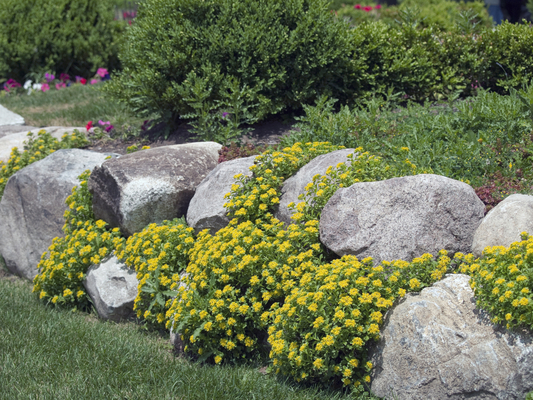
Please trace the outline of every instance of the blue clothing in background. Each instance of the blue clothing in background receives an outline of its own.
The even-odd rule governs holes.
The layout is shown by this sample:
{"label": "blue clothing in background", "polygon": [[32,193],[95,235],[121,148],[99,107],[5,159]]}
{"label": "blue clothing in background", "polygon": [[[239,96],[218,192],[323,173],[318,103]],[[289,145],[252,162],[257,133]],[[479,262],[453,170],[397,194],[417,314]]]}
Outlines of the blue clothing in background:
{"label": "blue clothing in background", "polygon": [[503,14],[500,5],[488,5],[488,12],[494,21],[495,24],[498,25],[502,23],[503,18]]}

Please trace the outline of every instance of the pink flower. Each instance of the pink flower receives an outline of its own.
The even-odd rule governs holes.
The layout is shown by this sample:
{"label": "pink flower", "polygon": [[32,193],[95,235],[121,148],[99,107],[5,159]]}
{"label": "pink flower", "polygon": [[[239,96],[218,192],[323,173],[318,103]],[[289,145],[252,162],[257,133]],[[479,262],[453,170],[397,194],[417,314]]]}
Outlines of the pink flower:
{"label": "pink flower", "polygon": [[92,127],[92,121],[89,121],[86,126],[86,130],[89,131]]}
{"label": "pink flower", "polygon": [[360,9],[363,7],[359,4],[355,4],[357,5],[354,5],[354,9]]}
{"label": "pink flower", "polygon": [[70,76],[69,75],[65,73],[61,73],[59,78],[62,82],[66,82],[70,80]]}
{"label": "pink flower", "polygon": [[107,69],[103,68],[99,68],[97,71],[97,75],[98,75],[102,78],[104,78],[107,74],[108,76],[108,72]]}
{"label": "pink flower", "polygon": [[45,73],[45,78],[48,83],[49,83],[55,79],[55,76],[53,74],[49,73]]}
{"label": "pink flower", "polygon": [[21,87],[21,84],[14,80],[15,79],[10,79],[5,83],[4,84],[4,88],[6,92],[9,92],[11,88],[12,89],[13,89],[17,87]]}
{"label": "pink flower", "polygon": [[44,93],[45,92],[47,91],[51,89],[50,88],[49,84],[45,83],[43,85],[42,83],[41,89]]}
{"label": "pink flower", "polygon": [[90,82],[91,85],[93,85],[99,82],[98,79],[92,79]]}
{"label": "pink flower", "polygon": [[55,83],[57,84],[55,86],[57,90],[61,90],[59,89],[64,88],[66,87],[66,84],[63,82],[59,83]]}
{"label": "pink flower", "polygon": [[373,8],[376,9],[381,9],[382,6],[381,5],[377,5]]}
{"label": "pink flower", "polygon": [[369,12],[372,11],[373,7],[371,6],[367,6],[363,7],[363,9],[365,12]]}
{"label": "pink flower", "polygon": [[111,125],[110,121],[105,122],[101,120],[100,119],[98,123],[102,126],[109,125]]}
{"label": "pink flower", "polygon": [[106,131],[104,132],[108,132],[110,131],[114,128],[113,125],[111,125],[107,126],[104,130]]}

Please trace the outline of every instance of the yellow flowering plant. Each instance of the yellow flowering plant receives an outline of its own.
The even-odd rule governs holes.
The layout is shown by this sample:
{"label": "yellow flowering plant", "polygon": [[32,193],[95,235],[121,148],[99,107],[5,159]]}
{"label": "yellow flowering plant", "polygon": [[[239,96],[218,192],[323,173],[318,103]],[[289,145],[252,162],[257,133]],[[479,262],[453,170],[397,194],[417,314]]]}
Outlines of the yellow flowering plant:
{"label": "yellow flowering plant", "polygon": [[441,251],[436,261],[431,254],[425,254],[409,263],[405,261],[384,262],[376,267],[370,257],[360,261],[354,256],[345,256],[303,274],[297,287],[292,288],[283,305],[274,311],[273,323],[268,329],[273,365],[277,373],[293,376],[298,381],[319,381],[340,383],[353,389],[370,382],[369,373],[373,366],[367,359],[365,344],[371,340],[377,340],[385,313],[398,298],[405,296],[406,292],[418,291],[441,279],[448,269],[451,261],[445,251]]}
{"label": "yellow flowering plant", "polygon": [[325,141],[324,142],[297,143],[280,151],[268,150],[256,157],[255,163],[250,169],[253,173],[252,178],[239,173],[235,177],[236,181],[232,186],[231,192],[225,196],[230,199],[225,205],[231,216],[237,218],[241,221],[253,221],[264,218],[269,219],[273,210],[279,203],[280,189],[284,181],[291,176],[312,159],[318,156],[343,148],[342,146],[333,146]]}
{"label": "yellow flowering plant", "polygon": [[294,211],[292,219],[296,221],[304,222],[314,219],[319,219],[322,210],[329,200],[339,188],[348,187],[357,182],[370,182],[383,180],[398,177],[417,174],[416,166],[407,159],[399,166],[395,164],[392,166],[384,162],[382,158],[364,151],[362,147],[358,147],[355,152],[347,156],[348,160],[346,163],[339,163],[335,167],[331,166],[327,169],[325,175],[318,174],[314,176],[312,181],[306,187],[306,192],[298,197],[304,201],[298,204],[290,203],[288,207]]}
{"label": "yellow flowering plant", "polygon": [[455,256],[455,261],[459,265],[458,272],[464,273],[471,276],[470,284],[475,293],[477,305],[490,313],[492,317],[492,322],[505,324],[508,329],[517,326],[523,326],[533,330],[533,237],[524,232],[521,235],[521,241],[513,243],[508,247],[500,246],[488,247],[484,249],[482,258],[477,259],[471,254],[464,255],[458,252]]}
{"label": "yellow flowering plant", "polygon": [[131,268],[136,269],[138,282],[138,294],[134,302],[134,308],[138,318],[143,319],[154,327],[165,328],[166,313],[177,291],[171,290],[171,285],[179,280],[181,272],[185,270],[189,260],[188,253],[195,241],[193,229],[187,226],[183,218],[170,221],[165,221],[161,224],[151,224],[141,231],[131,236],[117,248],[117,257],[125,262]]}
{"label": "yellow flowering plant", "polygon": [[96,221],[92,212],[92,198],[87,187],[87,180],[90,174],[89,169],[78,177],[81,182],[79,186],[73,188],[72,193],[66,200],[68,207],[64,214],[65,224],[63,228],[66,237],[56,237],[47,251],[43,253],[41,260],[38,265],[38,273],[34,279],[33,293],[38,293],[40,299],[53,304],[71,304],[81,308],[89,307],[89,301],[82,283],[85,278],[87,270],[92,264],[98,264],[123,242],[119,228],[109,229],[104,221],[100,220]]}
{"label": "yellow flowering plant", "polygon": [[190,263],[183,278],[175,281],[173,288],[178,288],[179,293],[168,313],[169,321],[166,326],[181,334],[182,339],[187,346],[186,350],[204,360],[219,362],[265,353],[266,329],[271,322],[272,313],[298,283],[300,276],[313,269],[322,261],[322,251],[318,242],[317,221],[310,222],[305,226],[290,226],[287,231],[279,220],[272,218],[267,221],[248,221],[240,223],[235,219],[213,236],[206,230],[200,233],[190,253]]}
{"label": "yellow flowering plant", "polygon": [[0,160],[0,200],[2,196],[8,180],[12,175],[22,168],[32,163],[42,159],[59,149],[64,148],[69,148],[82,147],[88,144],[87,138],[76,130],[71,134],[65,134],[60,141],[59,141],[44,130],[40,130],[36,136],[31,132],[28,133],[28,138],[22,151],[16,147],[12,149],[9,160],[5,163]]}

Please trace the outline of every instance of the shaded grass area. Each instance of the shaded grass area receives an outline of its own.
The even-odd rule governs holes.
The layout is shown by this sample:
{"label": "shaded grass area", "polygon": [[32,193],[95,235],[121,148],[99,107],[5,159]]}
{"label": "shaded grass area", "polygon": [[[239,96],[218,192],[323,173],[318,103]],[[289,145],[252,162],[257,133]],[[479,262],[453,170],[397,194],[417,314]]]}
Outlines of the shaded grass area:
{"label": "shaded grass area", "polygon": [[19,279],[0,279],[0,399],[9,399],[226,399],[230,400],[271,399],[356,399],[357,395],[326,391],[316,388],[303,388],[273,376],[261,374],[258,367],[244,366],[227,367],[199,365],[173,356],[167,340],[132,323],[117,324],[99,321],[95,316],[82,313],[50,308],[42,305],[31,293],[31,284]]}
{"label": "shaded grass area", "polygon": [[143,120],[134,116],[125,106],[105,96],[100,89],[105,84],[87,85],[76,84],[61,90],[52,89],[47,92],[35,92],[30,95],[22,94],[0,97],[0,104],[23,117],[27,125],[36,126],[85,126],[89,120],[95,122],[99,120],[110,121],[121,135],[140,131]]}

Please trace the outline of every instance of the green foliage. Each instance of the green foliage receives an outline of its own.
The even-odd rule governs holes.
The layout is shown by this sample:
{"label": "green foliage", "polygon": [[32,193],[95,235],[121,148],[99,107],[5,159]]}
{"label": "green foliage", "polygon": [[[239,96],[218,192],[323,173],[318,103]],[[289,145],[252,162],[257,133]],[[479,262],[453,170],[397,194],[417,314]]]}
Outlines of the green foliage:
{"label": "green foliage", "polygon": [[533,330],[533,237],[524,232],[521,236],[522,241],[513,243],[507,248],[503,246],[486,247],[483,251],[483,256],[476,260],[472,254],[464,255],[460,253],[455,256],[460,272],[471,275],[471,286],[476,296],[476,304],[489,312],[492,316],[492,323],[506,323],[507,329],[521,325]]}
{"label": "green foliage", "polygon": [[[341,97],[350,95],[350,88],[344,84],[349,61],[348,47],[349,33],[344,23],[336,23],[327,9],[327,0],[254,1],[212,0],[199,2],[195,0],[148,0],[140,4],[136,22],[126,34],[126,43],[120,55],[124,70],[108,85],[109,92],[141,113],[157,112],[166,121],[177,121],[178,117],[197,118],[196,125],[197,134],[209,138],[221,137],[225,142],[236,135],[235,125],[248,121],[258,120],[286,109],[296,109],[325,93]],[[219,120],[222,112],[229,112],[236,120],[226,125]]]}
{"label": "green foliage", "polygon": [[0,161],[0,200],[2,196],[9,178],[20,169],[32,163],[40,160],[59,149],[66,148],[73,148],[82,147],[88,144],[88,142],[84,135],[75,130],[72,134],[65,134],[60,141],[59,141],[44,130],[40,130],[35,138],[32,132],[27,133],[28,138],[25,142],[24,149],[22,152],[16,147],[12,149],[9,159],[7,163]]}
{"label": "green foliage", "polygon": [[49,303],[58,304],[67,304],[82,308],[88,308],[89,300],[82,283],[89,266],[98,264],[116,248],[123,240],[117,227],[110,231],[105,222],[101,220],[95,221],[92,209],[92,197],[87,186],[87,180],[90,174],[89,169],[79,176],[80,185],[73,188],[72,193],[65,201],[69,208],[64,213],[65,224],[63,228],[66,237],[56,237],[47,251],[43,254],[40,262],[37,267],[39,272],[34,279],[33,292],[39,293],[39,298]]}
{"label": "green foliage", "polygon": [[192,228],[187,227],[183,219],[176,219],[172,221],[164,221],[161,225],[151,224],[140,232],[136,233],[128,238],[125,245],[117,246],[117,258],[124,260],[125,264],[137,271],[138,287],[138,294],[133,305],[138,318],[142,318],[155,327],[164,329],[166,321],[165,316],[171,302],[171,298],[176,296],[177,292],[170,290],[171,284],[180,280],[180,273],[184,271],[189,262],[188,254],[195,240]]}
{"label": "green foliage", "polygon": [[407,157],[419,170],[429,171],[455,179],[468,181],[475,185],[481,185],[498,171],[505,177],[533,180],[531,157],[533,149],[531,112],[520,99],[519,95],[526,99],[531,97],[531,85],[517,92],[513,91],[509,96],[503,96],[478,89],[478,96],[447,104],[424,104],[408,103],[407,107],[397,108],[394,102],[388,102],[380,98],[371,99],[362,107],[351,109],[343,106],[337,114],[333,112],[334,100],[321,99],[315,107],[305,106],[306,115],[300,118],[300,132],[294,132],[282,141],[283,146],[297,141],[311,141],[330,140],[334,144],[349,147],[362,146],[371,153],[380,156],[390,165],[401,166]]}
{"label": "green foliage", "polygon": [[370,381],[369,373],[374,365],[367,361],[365,344],[369,341],[379,339],[379,327],[383,321],[383,315],[399,297],[403,297],[407,291],[418,291],[441,279],[450,266],[450,259],[443,250],[436,261],[431,254],[425,254],[409,263],[404,261],[384,262],[378,266],[374,266],[370,257],[361,261],[353,256],[346,256],[305,273],[280,308],[274,311],[274,323],[269,329],[269,342],[273,346],[270,354],[276,371],[292,376],[298,381],[342,382],[344,386],[358,387]]}
{"label": "green foliage", "polygon": [[95,74],[98,67],[113,69],[120,67],[116,56],[123,27],[113,21],[113,6],[106,0],[3,0],[0,14],[0,80],[11,78],[22,81],[31,74],[41,75],[48,71],[89,77]]}

